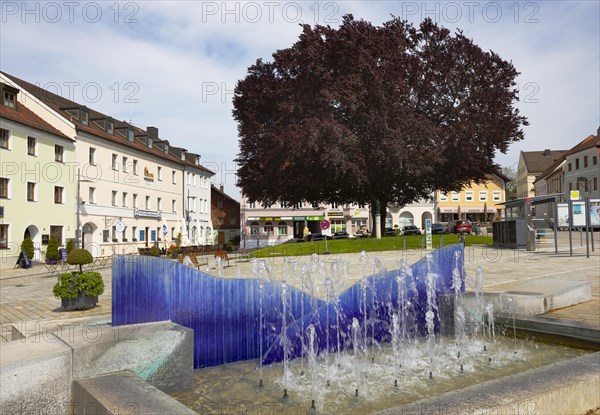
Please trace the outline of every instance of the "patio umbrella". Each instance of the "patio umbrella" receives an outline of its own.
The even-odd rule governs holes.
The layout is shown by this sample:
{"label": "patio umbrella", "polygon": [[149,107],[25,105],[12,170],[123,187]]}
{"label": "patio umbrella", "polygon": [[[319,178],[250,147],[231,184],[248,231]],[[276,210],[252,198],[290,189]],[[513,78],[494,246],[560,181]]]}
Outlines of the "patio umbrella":
{"label": "patio umbrella", "polygon": [[[168,247],[168,231],[169,229],[167,221],[165,218],[163,218],[161,223],[160,238],[163,240],[163,244],[166,250]],[[167,233],[166,236],[164,231],[166,228]]]}
{"label": "patio umbrella", "polygon": [[179,231],[181,234],[181,245],[183,246],[187,246],[189,242],[189,240],[187,236],[187,232],[184,219],[183,216],[180,220]]}
{"label": "patio umbrella", "polygon": [[196,219],[196,229],[194,241],[195,245],[201,245],[200,225],[200,223],[198,219]]}

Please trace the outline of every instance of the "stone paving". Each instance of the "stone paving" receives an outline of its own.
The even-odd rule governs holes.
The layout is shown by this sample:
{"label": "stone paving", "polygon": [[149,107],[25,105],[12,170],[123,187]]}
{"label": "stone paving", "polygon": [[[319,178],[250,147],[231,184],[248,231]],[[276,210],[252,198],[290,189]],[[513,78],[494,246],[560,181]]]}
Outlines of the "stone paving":
{"label": "stone paving", "polygon": [[[568,235],[563,231],[559,235],[560,252],[555,255],[552,238],[543,239],[534,253],[521,250],[499,250],[488,247],[466,247],[466,268],[468,275],[474,276],[478,266],[484,270],[484,291],[489,293],[505,291],[525,281],[546,277],[568,280],[588,281],[592,283],[593,300],[546,313],[542,316],[563,320],[596,324],[600,330],[600,231],[595,234],[595,249],[587,259],[585,249],[575,238],[573,245],[575,255],[569,256]],[[60,309],[60,300],[53,297],[52,289],[57,277],[50,277],[44,267],[38,265],[29,270],[0,270],[0,325],[26,326],[32,322],[75,321],[94,317],[111,319],[111,268],[101,269],[106,289],[95,309],[65,312]],[[423,257],[426,252],[417,251],[392,251],[368,253],[369,263],[364,268],[365,273],[373,272],[372,259],[378,257],[385,269],[395,269],[400,259],[405,258],[410,265]],[[339,255],[349,263],[349,276],[345,284],[346,288],[358,281],[363,274],[359,253]],[[250,262],[236,262],[232,260],[231,265],[223,270],[223,277],[250,277]],[[283,257],[267,259],[277,280],[283,275]],[[331,261],[335,254],[318,257],[322,261]],[[317,284],[317,295],[324,295],[322,284]],[[300,257],[300,263],[311,261],[311,257]],[[213,261],[209,273],[216,274]]]}

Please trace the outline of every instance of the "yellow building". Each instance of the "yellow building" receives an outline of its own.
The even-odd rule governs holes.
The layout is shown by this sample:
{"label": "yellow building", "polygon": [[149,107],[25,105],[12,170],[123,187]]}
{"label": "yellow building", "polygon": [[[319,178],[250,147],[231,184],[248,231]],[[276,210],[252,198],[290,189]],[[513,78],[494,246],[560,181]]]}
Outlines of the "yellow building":
{"label": "yellow building", "polygon": [[479,223],[487,223],[495,219],[502,217],[502,213],[504,206],[500,204],[505,202],[505,184],[509,179],[501,174],[488,175],[486,181],[480,184],[473,183],[457,192],[436,192],[436,199],[437,205],[436,213],[438,222],[448,222],[452,220],[465,219]]}

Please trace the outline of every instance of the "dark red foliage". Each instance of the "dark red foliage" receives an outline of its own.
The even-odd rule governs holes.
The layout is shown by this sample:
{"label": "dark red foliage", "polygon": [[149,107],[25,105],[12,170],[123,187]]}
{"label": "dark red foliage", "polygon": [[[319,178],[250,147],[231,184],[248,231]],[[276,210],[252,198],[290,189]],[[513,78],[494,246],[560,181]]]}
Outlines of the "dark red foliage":
{"label": "dark red foliage", "polygon": [[519,94],[514,80],[518,74],[513,65],[492,52],[485,52],[460,32],[453,34],[429,20],[422,22],[418,28],[396,18],[379,27],[347,15],[339,28],[305,25],[298,41],[291,47],[274,53],[272,62],[257,61],[235,88],[233,116],[238,123],[240,142],[238,184],[249,199],[268,205],[279,200],[293,203],[303,200],[313,202],[372,203],[379,200],[384,207],[390,203],[406,204],[429,195],[434,189],[451,190],[498,170],[493,160],[495,151],[505,152],[511,143],[523,139],[522,126],[528,123],[514,106]]}

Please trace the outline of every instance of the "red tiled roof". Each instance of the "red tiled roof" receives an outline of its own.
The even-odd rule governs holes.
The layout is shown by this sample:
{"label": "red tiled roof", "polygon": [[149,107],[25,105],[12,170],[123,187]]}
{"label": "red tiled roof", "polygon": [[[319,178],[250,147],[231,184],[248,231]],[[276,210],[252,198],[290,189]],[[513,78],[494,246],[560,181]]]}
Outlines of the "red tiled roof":
{"label": "red tiled roof", "polygon": [[75,139],[67,136],[51,125],[35,114],[26,107],[17,102],[15,109],[8,108],[0,104],[0,117],[2,117],[21,124],[32,127],[39,130],[44,131],[65,139],[72,141]]}
{"label": "red tiled roof", "polygon": [[[8,77],[18,85],[33,95],[52,109],[73,123],[78,131],[81,131],[112,142],[122,145],[174,162],[187,165],[204,171],[214,175],[214,172],[202,166],[199,166],[187,160],[183,161],[179,158],[169,152],[168,154],[154,145],[150,148],[137,136],[147,136],[147,131],[123,121],[115,120],[111,117],[89,108],[88,125],[82,124],[64,109],[70,109],[81,108],[83,105],[70,100],[9,74],[2,72],[1,73]],[[109,134],[102,128],[93,122],[94,119],[106,119],[111,118],[114,123],[114,134]],[[128,141],[126,137],[121,136],[117,131],[120,128],[133,128],[135,132],[136,138],[133,142]],[[165,141],[159,139],[155,144]]]}
{"label": "red tiled roof", "polygon": [[590,135],[575,146],[566,152],[565,156],[571,155],[578,152],[586,150],[593,147],[600,147],[600,135]]}

